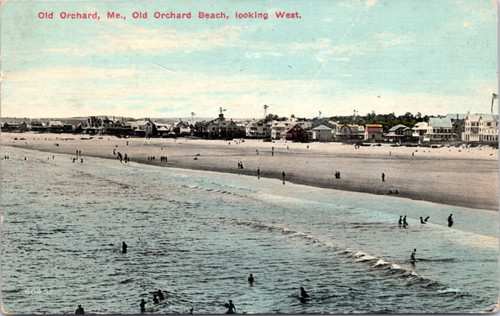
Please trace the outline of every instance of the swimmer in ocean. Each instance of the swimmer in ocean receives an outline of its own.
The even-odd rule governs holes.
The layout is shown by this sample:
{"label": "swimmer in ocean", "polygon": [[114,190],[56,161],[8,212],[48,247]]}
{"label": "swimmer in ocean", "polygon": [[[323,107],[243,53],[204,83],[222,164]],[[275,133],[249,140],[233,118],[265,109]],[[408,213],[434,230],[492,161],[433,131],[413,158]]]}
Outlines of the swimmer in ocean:
{"label": "swimmer in ocean", "polygon": [[300,287],[301,294],[301,298],[308,298],[309,296],[309,295],[305,290],[303,287]]}
{"label": "swimmer in ocean", "polygon": [[248,276],[248,281],[251,286],[253,285],[254,279],[253,274],[250,274],[249,278]]}

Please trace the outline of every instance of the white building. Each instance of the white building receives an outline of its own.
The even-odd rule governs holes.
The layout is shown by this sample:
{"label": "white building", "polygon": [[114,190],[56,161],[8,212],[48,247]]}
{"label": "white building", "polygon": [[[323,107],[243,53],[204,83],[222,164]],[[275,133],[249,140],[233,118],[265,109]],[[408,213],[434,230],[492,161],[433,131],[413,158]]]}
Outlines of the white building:
{"label": "white building", "polygon": [[271,136],[271,131],[270,124],[266,123],[265,123],[261,120],[256,120],[249,122],[245,127],[245,131],[246,137],[257,138],[267,138]]}
{"label": "white building", "polygon": [[466,116],[465,125],[465,131],[462,136],[462,140],[470,142],[485,141],[492,141],[497,142],[498,138],[499,126],[498,115],[484,114],[476,114],[470,115],[470,114]]}
{"label": "white building", "polygon": [[290,121],[285,121],[283,122],[275,122],[272,124],[270,129],[271,133],[271,138],[274,139],[281,139],[283,138],[285,133],[292,127],[292,123],[294,125],[297,123]]}
{"label": "white building", "polygon": [[424,135],[424,141],[437,141],[452,140],[454,139],[454,135],[452,131],[452,124],[450,118],[431,117],[429,119],[427,131]]}

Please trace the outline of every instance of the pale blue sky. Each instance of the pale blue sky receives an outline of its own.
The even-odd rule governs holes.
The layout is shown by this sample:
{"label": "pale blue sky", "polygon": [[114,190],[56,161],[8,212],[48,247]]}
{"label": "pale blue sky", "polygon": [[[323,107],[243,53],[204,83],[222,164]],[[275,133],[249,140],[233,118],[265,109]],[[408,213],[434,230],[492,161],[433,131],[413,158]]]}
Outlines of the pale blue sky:
{"label": "pale blue sky", "polygon": [[[498,93],[497,4],[491,0],[434,0],[412,1],[407,0],[319,1],[201,1],[8,1],[2,3],[1,26],[2,116],[41,117],[95,115],[110,115],[140,117],[188,117],[192,111],[199,117],[214,117],[221,106],[227,109],[226,117],[262,117],[264,104],[269,105],[268,113],[313,117],[321,111],[324,116],[352,114],[355,108],[361,115],[370,112],[403,114],[408,111],[415,113],[440,114],[451,112],[489,112],[492,92]],[[98,12],[101,20],[64,20],[59,17],[60,12]],[[182,13],[193,12],[190,20],[160,20],[153,17],[155,11],[166,13],[172,11]],[[233,14],[248,11],[269,13],[269,20],[256,19],[238,20]],[[198,11],[209,12],[225,12],[230,19],[218,20],[198,20]],[[275,11],[299,12],[301,19],[280,20],[275,17]],[[114,11],[126,16],[126,20],[107,20],[107,11]],[[132,12],[148,12],[148,20],[132,19]],[[54,20],[38,19],[38,12],[54,12]]]}

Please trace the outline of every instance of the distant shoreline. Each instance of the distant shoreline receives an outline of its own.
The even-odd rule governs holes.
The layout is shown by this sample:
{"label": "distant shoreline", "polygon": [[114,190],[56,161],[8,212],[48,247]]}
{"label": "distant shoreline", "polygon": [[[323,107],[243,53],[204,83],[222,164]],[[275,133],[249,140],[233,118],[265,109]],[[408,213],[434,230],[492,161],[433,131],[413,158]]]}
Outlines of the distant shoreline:
{"label": "distant shoreline", "polygon": [[[311,186],[421,200],[449,205],[498,211],[498,151],[491,148],[473,148],[469,149],[447,148],[434,149],[380,146],[356,148],[338,143],[311,143],[307,144],[278,141],[274,143],[257,140],[234,141],[185,139],[147,139],[133,138],[127,139],[105,136],[89,138],[79,135],[43,134],[26,133],[22,134],[2,133],[2,156],[9,150],[3,146],[10,146],[47,152],[74,155],[76,150],[80,150],[83,157],[90,156],[115,160],[120,163],[113,154],[113,149],[117,152],[126,153],[131,161],[144,164],[257,176],[257,169],[260,168],[260,177],[282,179],[282,171],[286,172],[285,181]],[[341,175],[340,179],[335,179],[334,172],[339,171]],[[167,156],[167,162],[160,161],[161,156]],[[243,163],[244,169],[237,168],[239,162]],[[390,190],[398,190],[398,194],[390,194]],[[156,156],[154,160],[148,160],[148,157]],[[385,182],[381,177],[383,172],[385,176]]]}

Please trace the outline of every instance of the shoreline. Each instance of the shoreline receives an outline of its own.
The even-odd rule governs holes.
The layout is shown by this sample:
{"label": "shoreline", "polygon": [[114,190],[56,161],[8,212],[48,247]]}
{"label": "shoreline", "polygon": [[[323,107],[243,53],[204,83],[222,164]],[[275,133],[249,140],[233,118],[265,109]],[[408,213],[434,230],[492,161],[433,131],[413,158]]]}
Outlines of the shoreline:
{"label": "shoreline", "polygon": [[[491,151],[479,149],[468,156],[457,149],[402,148],[385,146],[364,148],[356,152],[351,146],[328,143],[311,143],[307,144],[284,142],[271,143],[254,140],[247,140],[243,143],[237,141],[178,139],[156,139],[146,140],[137,138],[123,139],[106,136],[83,140],[84,136],[74,135],[66,136],[58,134],[16,134],[2,133],[2,144],[4,148],[9,146],[46,152],[74,155],[78,147],[82,152],[82,156],[88,156],[116,160],[113,149],[117,152],[126,153],[132,162],[166,167],[240,174],[257,177],[257,168],[260,168],[260,177],[282,180],[282,171],[286,172],[285,181],[293,183],[323,188],[413,199],[448,205],[498,211],[498,152],[494,156],[495,149]],[[341,178],[336,180],[334,173],[338,169],[341,173]],[[161,162],[160,156],[168,156],[167,162]],[[238,169],[237,164],[241,161],[245,169]],[[390,190],[398,190],[398,194],[389,194]],[[148,160],[148,156],[155,156],[155,160]],[[381,178],[382,171],[385,175],[385,182]]]}

